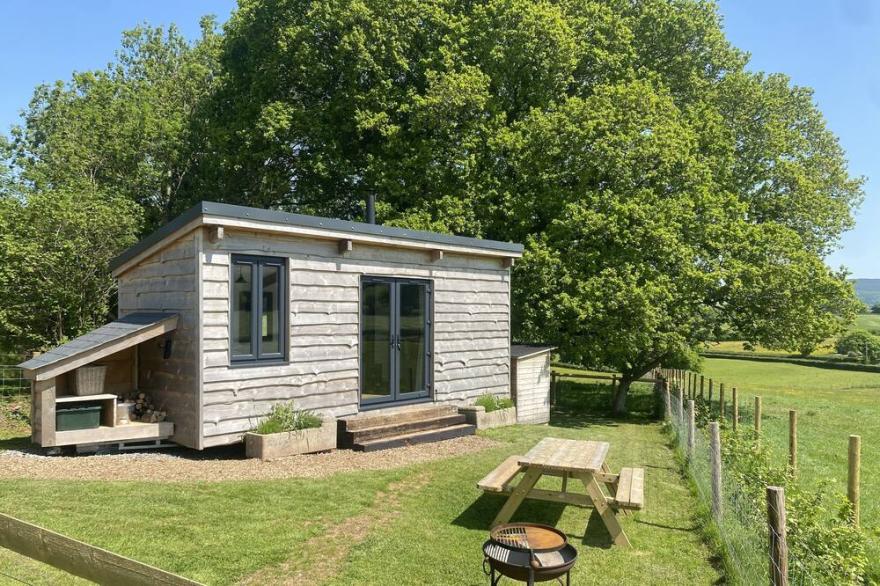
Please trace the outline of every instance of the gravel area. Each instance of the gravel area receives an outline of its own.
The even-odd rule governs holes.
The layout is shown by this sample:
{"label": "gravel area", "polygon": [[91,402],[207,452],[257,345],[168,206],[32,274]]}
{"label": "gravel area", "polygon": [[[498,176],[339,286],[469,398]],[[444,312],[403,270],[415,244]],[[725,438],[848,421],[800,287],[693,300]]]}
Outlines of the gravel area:
{"label": "gravel area", "polygon": [[199,452],[179,449],[164,451],[117,453],[83,456],[45,456],[30,450],[7,450],[0,453],[0,479],[89,480],[163,482],[211,482],[233,480],[263,480],[293,478],[321,478],[344,472],[368,470],[384,470],[476,452],[496,446],[497,442],[478,436],[466,436],[449,440],[369,453],[341,450],[325,453],[297,456],[269,462],[243,458],[243,449],[239,446]]}

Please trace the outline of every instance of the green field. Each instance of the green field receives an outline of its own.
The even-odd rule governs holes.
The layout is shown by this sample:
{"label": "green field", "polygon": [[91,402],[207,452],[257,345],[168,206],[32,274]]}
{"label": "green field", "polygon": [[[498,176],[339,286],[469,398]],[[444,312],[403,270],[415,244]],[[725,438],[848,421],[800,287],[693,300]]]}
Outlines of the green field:
{"label": "green field", "polygon": [[[744,341],[722,341],[720,342],[712,342],[707,345],[706,350],[718,352],[732,352],[748,354],[752,353],[757,354],[771,356],[790,356],[799,357],[801,355],[781,350],[770,350],[758,345],[754,350],[744,350]],[[833,341],[828,341],[819,347],[811,356],[826,356],[835,353]]]}
{"label": "green field", "polygon": [[858,314],[856,318],[854,326],[855,328],[868,330],[878,334],[880,334],[880,314]]}
{"label": "green field", "polygon": [[[745,350],[743,346],[744,342],[740,340],[725,340],[727,341],[711,342],[706,346],[706,350],[718,352],[731,352],[772,356],[782,356],[801,357],[798,354],[782,350],[771,350],[757,345],[753,350]],[[858,314],[849,329],[864,329],[880,335],[880,314]],[[836,352],[835,347],[836,339],[829,339],[813,352],[810,356],[817,357],[828,356]]]}
{"label": "green field", "polygon": [[[650,416],[654,399],[644,384],[630,401],[635,413],[623,420],[609,417],[609,385],[567,384],[550,426],[513,426],[484,433],[498,445],[477,453],[392,470],[343,473],[320,480],[247,481],[176,484],[157,482],[44,481],[0,480],[0,511],[209,584],[251,583],[484,585],[481,548],[491,521],[503,502],[499,496],[482,496],[474,484],[508,455],[523,453],[544,436],[605,440],[611,442],[610,467],[643,466],[646,470],[646,509],[622,521],[635,549],[614,548],[597,514],[583,509],[542,502],[527,503],[514,518],[549,523],[564,529],[580,552],[580,559],[572,575],[572,584],[606,582],[620,584],[719,584],[721,577],[697,528],[696,502],[683,481],[660,423]],[[75,582],[51,570],[0,549],[0,580],[7,574],[34,584],[67,584]],[[0,426],[0,448],[18,444],[24,428]]]}
{"label": "green field", "polygon": [[862,492],[861,509],[862,523],[870,542],[871,573],[875,580],[880,579],[880,424],[880,374],[829,369],[779,363],[757,362],[741,360],[705,359],[703,373],[728,387],[737,386],[742,406],[753,405],[754,395],[762,395],[764,415],[762,419],[763,433],[770,441],[781,462],[785,462],[788,452],[788,410],[798,410],[799,468],[802,479],[817,485],[826,480],[843,495],[846,491],[848,438],[850,434],[862,435]]}

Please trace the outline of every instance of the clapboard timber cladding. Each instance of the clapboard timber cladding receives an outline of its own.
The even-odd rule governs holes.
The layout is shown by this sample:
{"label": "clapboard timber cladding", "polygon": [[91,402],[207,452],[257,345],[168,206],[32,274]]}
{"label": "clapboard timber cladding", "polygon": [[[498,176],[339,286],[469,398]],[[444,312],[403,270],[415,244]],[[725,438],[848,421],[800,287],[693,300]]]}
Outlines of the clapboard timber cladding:
{"label": "clapboard timber cladding", "polygon": [[[198,333],[200,316],[198,312],[198,249],[201,245],[201,234],[191,232],[175,242],[143,259],[118,278],[120,316],[146,311],[169,312],[178,315],[176,329],[162,337],[138,345],[138,389],[150,394],[154,403],[168,413],[168,419],[174,423],[174,433],[170,440],[188,447],[199,448],[201,429],[199,418],[199,378]],[[165,340],[171,340],[171,356],[165,357]],[[174,280],[168,280],[167,275],[174,275]]]}
{"label": "clapboard timber cladding", "polygon": [[[433,399],[440,403],[466,403],[487,392],[504,396],[509,394],[510,276],[497,259],[443,251],[442,262],[422,251],[361,243],[349,249],[338,240],[324,240],[293,235],[269,234],[227,227],[223,241],[205,243],[204,263],[202,267],[205,341],[202,356],[204,405],[203,431],[205,447],[235,442],[277,403],[293,400],[298,407],[312,409],[328,417],[350,416],[359,412],[359,354],[360,288],[363,275],[406,277],[430,280],[433,284]],[[235,368],[229,366],[229,269],[231,254],[252,254],[286,258],[289,276],[289,363]]]}

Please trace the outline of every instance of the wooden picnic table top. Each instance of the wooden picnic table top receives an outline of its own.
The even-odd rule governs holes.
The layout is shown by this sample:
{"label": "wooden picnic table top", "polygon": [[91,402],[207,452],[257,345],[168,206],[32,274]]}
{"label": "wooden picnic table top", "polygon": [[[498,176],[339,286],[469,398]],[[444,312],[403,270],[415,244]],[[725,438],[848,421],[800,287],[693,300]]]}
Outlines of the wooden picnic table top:
{"label": "wooden picnic table top", "polygon": [[573,440],[548,437],[543,439],[537,444],[524,456],[519,459],[518,463],[522,466],[554,471],[578,473],[583,472],[595,473],[601,471],[610,446],[608,442]]}

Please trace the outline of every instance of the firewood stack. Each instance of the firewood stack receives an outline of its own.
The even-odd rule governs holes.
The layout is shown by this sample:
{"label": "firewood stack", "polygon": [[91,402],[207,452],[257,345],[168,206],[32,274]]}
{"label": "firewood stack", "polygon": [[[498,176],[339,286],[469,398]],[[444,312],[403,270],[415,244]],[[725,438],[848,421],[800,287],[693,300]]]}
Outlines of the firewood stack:
{"label": "firewood stack", "polygon": [[142,392],[132,396],[131,400],[134,404],[131,414],[131,420],[152,423],[164,421],[167,413],[163,410],[157,409],[152,400],[146,393]]}

